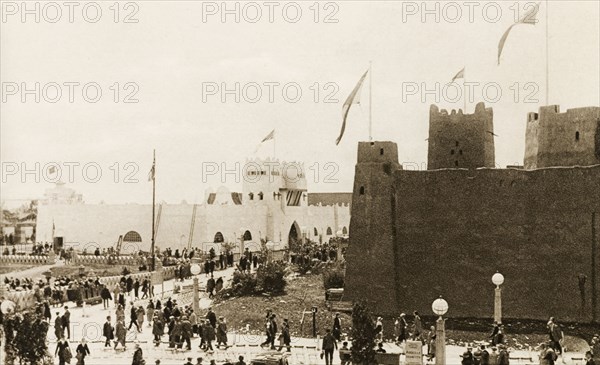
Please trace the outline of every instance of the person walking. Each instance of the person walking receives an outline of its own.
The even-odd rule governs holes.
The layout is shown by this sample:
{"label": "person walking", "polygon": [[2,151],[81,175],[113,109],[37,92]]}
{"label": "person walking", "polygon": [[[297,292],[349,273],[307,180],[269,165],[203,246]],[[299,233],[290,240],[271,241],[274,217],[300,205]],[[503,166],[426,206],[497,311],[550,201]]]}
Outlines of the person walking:
{"label": "person walking", "polygon": [[152,323],[151,323],[154,317],[154,313],[155,309],[154,304],[152,300],[149,300],[149,302],[146,308],[146,313],[148,325],[149,327],[152,326]]}
{"label": "person walking", "polygon": [[121,293],[121,287],[120,283],[116,283],[113,290],[115,306],[117,306],[119,303],[119,296]]}
{"label": "person walking", "polygon": [[59,360],[59,365],[66,365],[66,363],[70,363],[72,357],[72,353],[70,349],[68,341],[64,337],[61,337],[57,343],[57,346],[55,352],[55,356],[58,356]]}
{"label": "person walking", "polygon": [[64,331],[62,318],[59,312],[56,312],[56,315],[54,327],[54,332],[57,339],[58,340],[60,340],[64,335]]}
{"label": "person walking", "polygon": [[85,339],[86,338],[82,338],[81,343],[77,346],[76,351],[77,365],[85,365],[85,356],[90,355],[90,351]]}
{"label": "person walking", "polygon": [[64,309],[65,311],[63,315],[62,316],[62,324],[63,330],[66,330],[67,336],[67,340],[70,339],[70,313],[67,306],[65,306]]}
{"label": "person walking", "polygon": [[140,283],[138,278],[136,278],[133,284],[134,294],[135,301],[139,299],[139,293]]}
{"label": "person walking", "polygon": [[382,342],[383,340],[383,321],[382,317],[378,317],[376,321],[375,328],[376,337],[379,342]]}
{"label": "person walking", "polygon": [[227,326],[224,317],[219,317],[218,323],[217,324],[216,343],[216,347],[219,348],[222,343],[225,347],[226,350],[228,346],[227,343]]}
{"label": "person walking", "polygon": [[146,314],[143,306],[139,306],[136,311],[137,315],[137,321],[140,331],[141,332],[142,332],[144,319],[145,315]]}
{"label": "person walking", "polygon": [[509,365],[509,355],[505,345],[501,344],[497,347],[499,348],[498,361],[498,365]]}
{"label": "person walking", "polygon": [[336,341],[340,341],[341,335],[341,323],[340,314],[341,313],[337,312],[334,317],[333,324],[332,333],[336,340]]}
{"label": "person walking", "polygon": [[326,365],[332,365],[334,351],[337,349],[337,343],[335,338],[332,334],[330,329],[327,329],[322,341],[322,354],[325,358]]}
{"label": "person walking", "polygon": [[145,365],[145,361],[143,358],[143,353],[139,343],[136,342],[135,345],[135,352],[134,350],[132,365]]}
{"label": "person walking", "polygon": [[414,341],[418,340],[422,340],[422,321],[420,316],[418,312],[414,311],[413,313],[414,317],[413,332],[412,336]]}
{"label": "person walking", "polygon": [[103,301],[103,303],[104,309],[108,309],[112,298],[110,291],[106,286],[103,286],[101,290],[100,295]]}
{"label": "person walking", "polygon": [[291,338],[288,319],[286,317],[283,321],[280,337],[280,346],[278,350],[279,351],[283,350],[282,349],[284,345],[285,346],[287,350],[285,351],[290,352],[291,350]]}
{"label": "person walking", "polygon": [[137,319],[137,308],[135,307],[133,302],[131,302],[130,317],[131,322],[130,323],[128,329],[129,330],[131,330],[132,327],[135,323],[135,326],[138,332],[141,332],[141,330],[138,324]]}
{"label": "person walking", "polygon": [[126,328],[123,320],[119,320],[117,321],[116,330],[116,339],[114,348],[116,351],[118,344],[122,344],[124,351],[126,351],[126,338],[127,330]]}
{"label": "person walking", "polygon": [[435,358],[436,348],[436,337],[437,337],[436,333],[435,326],[431,326],[430,329],[428,339],[428,360],[431,361]]}
{"label": "person walking", "polygon": [[549,338],[552,342],[551,348],[553,348],[557,355],[562,355],[563,351],[562,347],[562,343],[564,339],[564,334],[561,328],[555,321],[554,317],[550,317],[547,326],[549,334]]}
{"label": "person walking", "polygon": [[480,348],[479,364],[482,365],[490,365],[490,357],[489,353],[486,348],[485,345],[481,345]]}
{"label": "person walking", "polygon": [[395,323],[395,331],[397,336],[397,340],[399,344],[402,344],[407,338],[407,327],[408,325],[405,319],[405,314],[403,313],[402,312],[400,316]]}
{"label": "person walking", "polygon": [[182,338],[181,343],[185,342],[186,346],[186,350],[191,350],[192,325],[187,316],[183,315],[185,316],[182,316],[181,325],[181,336]]}
{"label": "person walking", "polygon": [[110,345],[110,341],[114,339],[114,328],[111,323],[111,317],[107,315],[106,320],[106,321],[103,326],[103,335],[106,339],[105,343],[105,347],[109,347]]}
{"label": "person walking", "polygon": [[159,346],[161,342],[161,339],[164,333],[164,323],[159,317],[156,313],[153,319],[153,328],[152,333],[154,337],[154,340],[155,346]]}
{"label": "person walking", "polygon": [[206,287],[206,292],[208,293],[209,299],[212,299],[214,294],[214,291],[216,284],[215,280],[212,273],[211,272],[211,277],[208,279]]}
{"label": "person walking", "polygon": [[475,365],[475,360],[473,355],[472,350],[469,346],[461,356],[462,360],[461,361],[461,365]]}
{"label": "person walking", "polygon": [[51,310],[48,299],[47,301],[46,299],[44,302],[44,318],[49,324],[51,320]]}
{"label": "person walking", "polygon": [[212,346],[212,341],[214,341],[216,336],[215,333],[215,328],[209,323],[207,323],[203,329],[203,335],[205,336],[205,340],[206,350],[204,351],[214,351],[213,347]]}

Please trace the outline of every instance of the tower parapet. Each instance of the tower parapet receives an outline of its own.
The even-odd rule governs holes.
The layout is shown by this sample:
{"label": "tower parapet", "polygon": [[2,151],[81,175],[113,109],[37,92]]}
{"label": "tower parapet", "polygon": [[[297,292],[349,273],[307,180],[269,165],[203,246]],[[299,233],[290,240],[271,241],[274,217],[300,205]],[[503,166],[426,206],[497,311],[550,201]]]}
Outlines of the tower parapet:
{"label": "tower parapet", "polygon": [[495,153],[493,127],[493,108],[486,108],[484,102],[479,102],[473,114],[464,114],[462,110],[452,110],[450,114],[444,109],[439,110],[437,106],[431,104],[430,111],[428,160],[428,170],[447,168],[468,168],[495,167]]}
{"label": "tower parapet", "polygon": [[570,109],[561,114],[559,105],[541,106],[538,113],[529,113],[527,118],[526,137],[526,143],[524,163],[526,169],[532,169],[557,166],[587,166],[600,164],[600,107],[586,107]]}

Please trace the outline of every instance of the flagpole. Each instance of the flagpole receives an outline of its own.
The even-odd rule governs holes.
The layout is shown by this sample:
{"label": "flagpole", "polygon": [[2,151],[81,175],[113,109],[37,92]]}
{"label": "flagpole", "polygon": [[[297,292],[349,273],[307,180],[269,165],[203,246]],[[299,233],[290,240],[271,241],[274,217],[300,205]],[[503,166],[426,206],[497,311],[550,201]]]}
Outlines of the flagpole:
{"label": "flagpole", "polygon": [[548,23],[549,15],[549,2],[550,1],[546,0],[546,106],[550,105],[549,104],[549,21]]}
{"label": "flagpole", "polygon": [[373,62],[369,61],[369,141],[373,141],[372,134],[372,80],[373,76],[372,71],[372,63]]}
{"label": "flagpole", "polygon": [[156,266],[155,265],[155,183],[156,169],[155,150],[153,150],[153,154],[152,177],[152,232],[151,247],[152,267],[152,271],[155,271]]}
{"label": "flagpole", "polygon": [[274,128],[273,133],[273,160],[277,159],[276,158],[276,131]]}
{"label": "flagpole", "polygon": [[465,85],[466,81],[466,68],[467,67],[463,68],[463,81],[464,99],[464,105],[463,114],[467,114],[467,90]]}

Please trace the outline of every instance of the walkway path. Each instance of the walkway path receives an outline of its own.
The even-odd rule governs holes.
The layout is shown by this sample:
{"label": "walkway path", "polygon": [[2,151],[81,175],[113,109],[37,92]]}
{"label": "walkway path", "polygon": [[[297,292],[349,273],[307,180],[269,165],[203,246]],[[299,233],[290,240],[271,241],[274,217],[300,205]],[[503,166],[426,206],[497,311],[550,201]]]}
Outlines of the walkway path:
{"label": "walkway path", "polygon": [[43,273],[50,270],[51,268],[65,266],[64,261],[57,259],[55,264],[47,265],[41,265],[19,271],[16,271],[0,275],[0,280],[4,281],[4,277],[23,278],[30,278],[36,281],[39,279],[44,279]]}

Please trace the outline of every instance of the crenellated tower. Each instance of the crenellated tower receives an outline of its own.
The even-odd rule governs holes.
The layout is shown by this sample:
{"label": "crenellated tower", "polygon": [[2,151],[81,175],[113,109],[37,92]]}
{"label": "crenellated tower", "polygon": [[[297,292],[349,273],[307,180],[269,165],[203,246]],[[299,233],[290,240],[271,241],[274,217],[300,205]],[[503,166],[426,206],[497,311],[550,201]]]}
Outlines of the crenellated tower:
{"label": "crenellated tower", "polygon": [[443,108],[440,112],[437,106],[431,104],[430,111],[428,162],[428,170],[447,168],[466,168],[495,167],[495,155],[493,125],[493,113],[492,108],[486,108],[484,103],[480,102],[476,106],[474,114],[463,114],[462,110],[456,111],[452,110],[450,114]]}
{"label": "crenellated tower", "polygon": [[557,166],[587,166],[600,164],[600,107],[588,107],[569,109],[565,113],[561,113],[558,105],[540,107],[539,113],[529,113],[527,117],[526,138],[526,143],[524,163],[526,169],[532,169]]}

